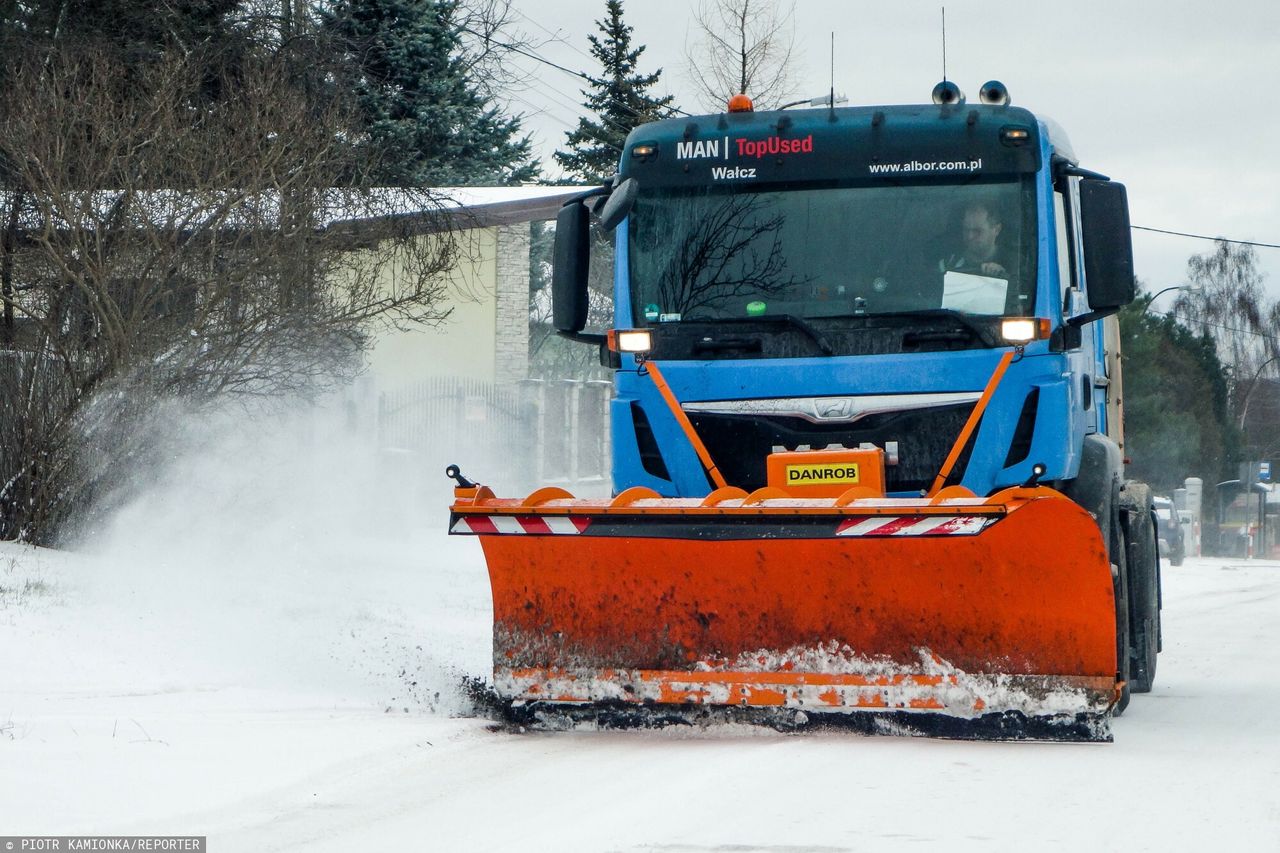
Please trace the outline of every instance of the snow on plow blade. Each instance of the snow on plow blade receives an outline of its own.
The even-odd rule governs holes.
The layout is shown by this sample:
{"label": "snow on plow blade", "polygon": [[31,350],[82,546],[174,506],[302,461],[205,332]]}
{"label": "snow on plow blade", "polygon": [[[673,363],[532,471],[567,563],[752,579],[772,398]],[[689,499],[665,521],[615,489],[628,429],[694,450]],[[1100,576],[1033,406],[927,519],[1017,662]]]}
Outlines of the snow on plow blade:
{"label": "snow on plow blade", "polygon": [[865,731],[989,739],[1110,740],[1109,715],[1119,694],[1113,578],[1097,524],[1076,504],[1048,488],[1012,488],[986,499],[946,491],[933,499],[795,498],[776,488],[754,493],[722,488],[705,499],[665,499],[646,489],[629,489],[611,501],[576,500],[560,489],[542,489],[523,500],[496,499],[485,486],[458,489],[449,532],[480,536],[490,575],[494,607],[494,682],[513,719],[528,723],[624,726],[720,719],[766,722],[777,726],[842,725]]}

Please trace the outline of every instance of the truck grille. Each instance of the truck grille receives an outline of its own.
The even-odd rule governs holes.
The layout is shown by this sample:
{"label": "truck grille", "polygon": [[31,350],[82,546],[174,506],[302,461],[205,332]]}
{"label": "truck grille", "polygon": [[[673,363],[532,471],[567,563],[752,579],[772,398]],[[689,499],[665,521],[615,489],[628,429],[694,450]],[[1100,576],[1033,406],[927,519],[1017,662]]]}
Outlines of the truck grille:
{"label": "truck grille", "polygon": [[[823,424],[792,416],[688,412],[689,419],[728,484],[750,490],[766,485],[766,458],[776,445],[792,449],[805,445],[817,450],[834,443],[853,448],[866,441],[882,448],[888,440],[899,442],[899,465],[886,467],[886,489],[891,492],[910,492],[929,488],[973,408],[972,402],[868,415],[853,422]],[[964,450],[947,483],[956,483],[963,475],[972,446],[972,440]]]}

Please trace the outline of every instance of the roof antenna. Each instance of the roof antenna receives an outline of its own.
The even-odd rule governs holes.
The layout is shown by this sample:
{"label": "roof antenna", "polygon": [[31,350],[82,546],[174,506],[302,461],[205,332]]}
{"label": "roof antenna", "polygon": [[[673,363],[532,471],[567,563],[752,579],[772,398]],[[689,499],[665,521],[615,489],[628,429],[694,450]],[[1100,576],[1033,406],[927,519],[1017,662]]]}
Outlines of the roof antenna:
{"label": "roof antenna", "polygon": [[942,35],[942,79],[944,86],[947,81],[946,62],[946,45],[945,22],[945,6],[941,6],[941,13]]}
{"label": "roof antenna", "polygon": [[935,86],[932,93],[932,99],[935,104],[941,105],[964,104],[965,98],[959,87],[947,80],[946,64],[945,6],[941,7],[942,15],[942,50],[943,80]]}
{"label": "roof antenna", "polygon": [[831,31],[831,38],[830,67],[830,98],[829,105],[830,109],[834,110],[834,31]]}

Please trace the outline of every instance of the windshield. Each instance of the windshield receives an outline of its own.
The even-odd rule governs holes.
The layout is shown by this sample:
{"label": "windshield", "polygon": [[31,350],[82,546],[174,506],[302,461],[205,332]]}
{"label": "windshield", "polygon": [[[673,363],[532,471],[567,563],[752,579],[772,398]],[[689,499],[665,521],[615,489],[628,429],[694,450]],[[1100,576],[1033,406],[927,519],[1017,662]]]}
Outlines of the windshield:
{"label": "windshield", "polygon": [[629,245],[632,301],[637,323],[744,319],[782,315],[811,319],[855,315],[879,315],[944,309],[981,316],[1030,316],[1034,309],[1035,227],[1032,176],[1017,179],[950,183],[815,187],[811,184],[763,188],[721,186],[643,191],[630,216]]}

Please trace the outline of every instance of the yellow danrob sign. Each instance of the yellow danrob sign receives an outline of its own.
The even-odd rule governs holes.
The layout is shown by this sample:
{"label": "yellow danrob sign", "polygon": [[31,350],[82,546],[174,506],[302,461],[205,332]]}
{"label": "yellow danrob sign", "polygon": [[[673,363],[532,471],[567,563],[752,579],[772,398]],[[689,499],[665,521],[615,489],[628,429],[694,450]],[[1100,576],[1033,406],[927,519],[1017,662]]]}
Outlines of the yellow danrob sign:
{"label": "yellow danrob sign", "polygon": [[827,464],[795,464],[786,466],[786,483],[791,484],[859,484],[859,463],[829,463]]}

